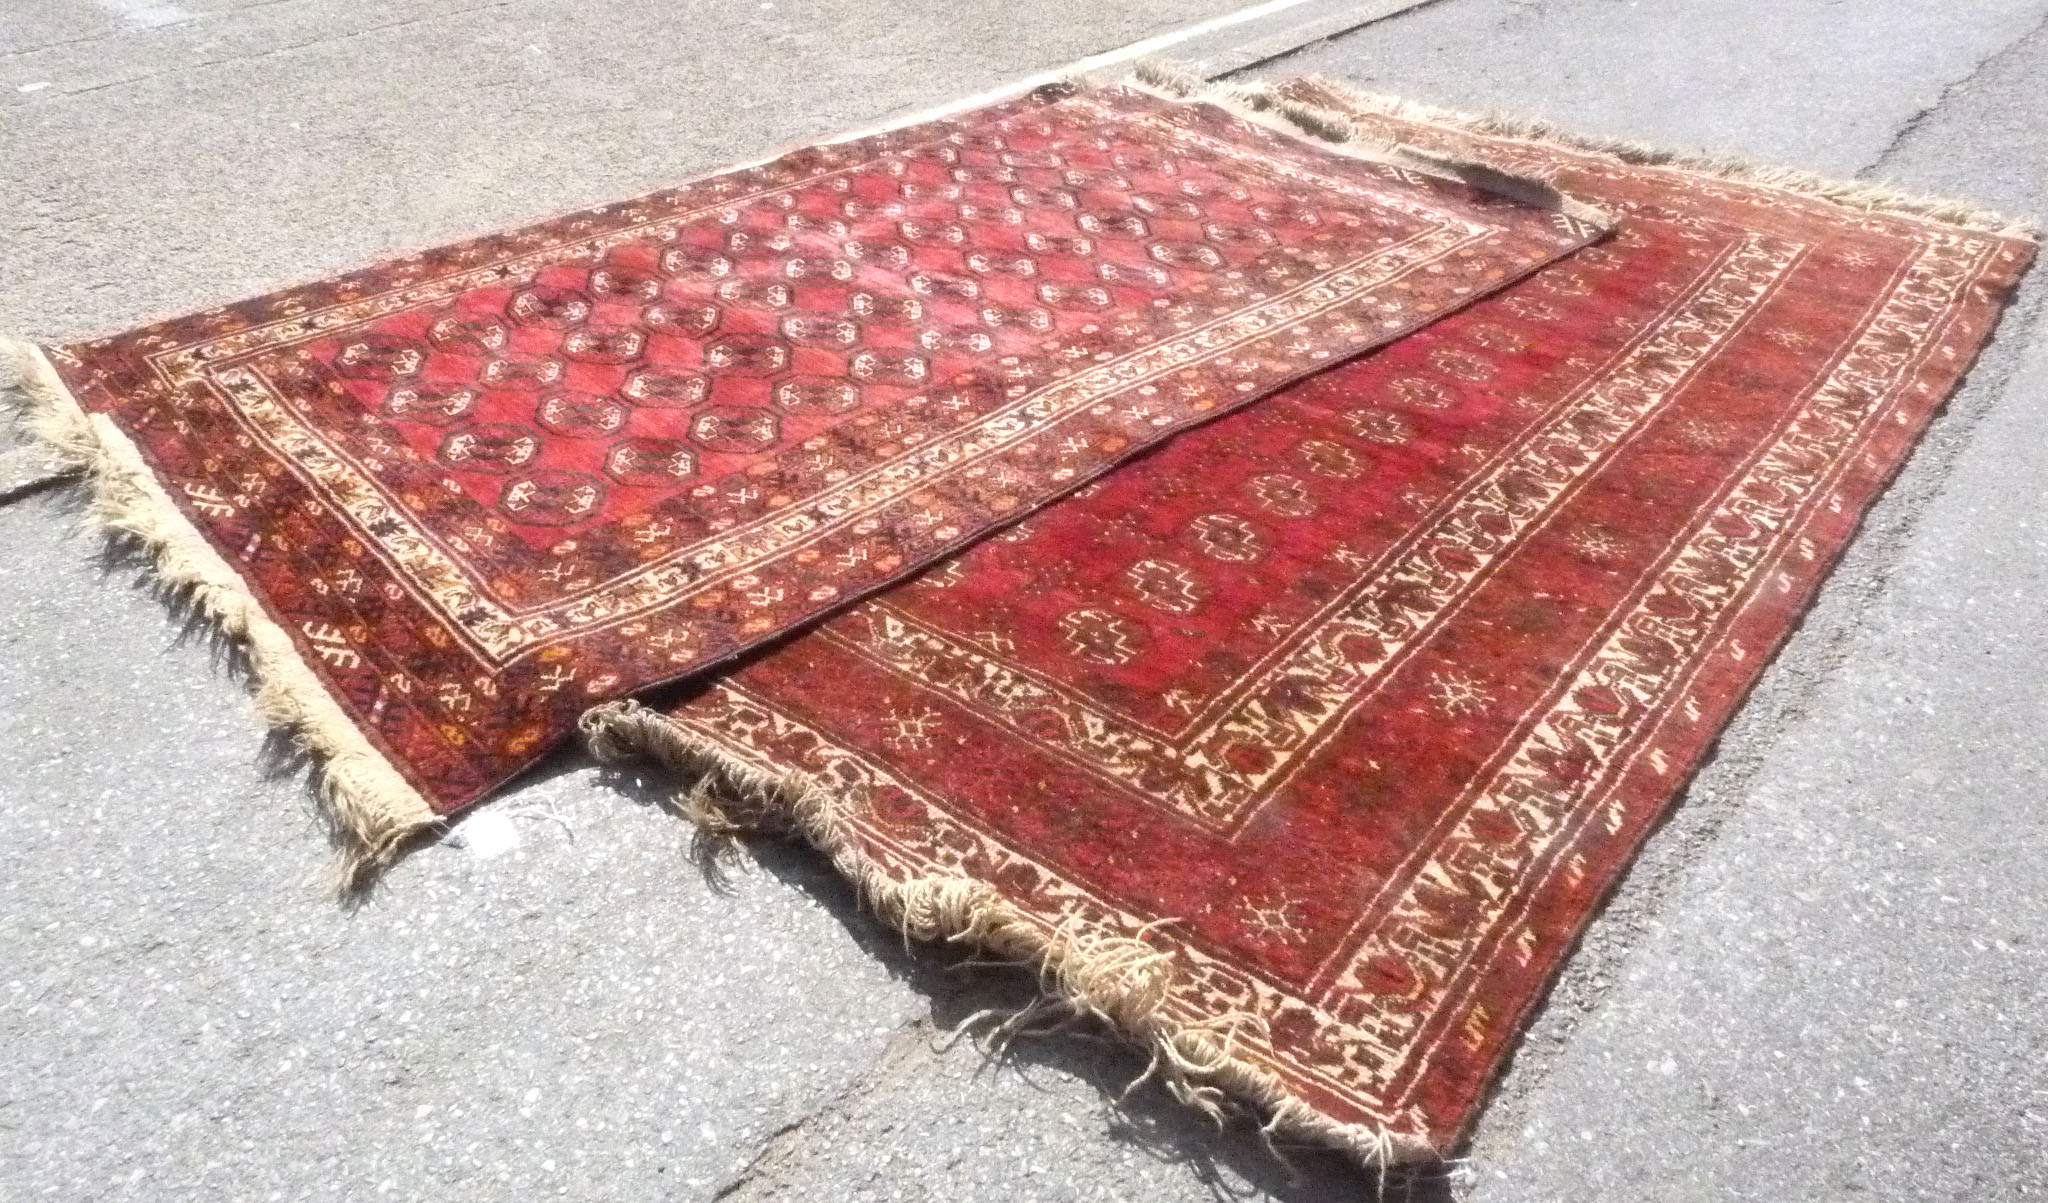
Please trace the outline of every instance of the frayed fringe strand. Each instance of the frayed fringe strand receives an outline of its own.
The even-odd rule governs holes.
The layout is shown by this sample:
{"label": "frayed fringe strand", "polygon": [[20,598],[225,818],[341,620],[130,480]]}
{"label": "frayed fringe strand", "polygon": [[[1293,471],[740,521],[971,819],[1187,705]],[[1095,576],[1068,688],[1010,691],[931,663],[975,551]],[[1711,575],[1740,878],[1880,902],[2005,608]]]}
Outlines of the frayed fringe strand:
{"label": "frayed fringe strand", "polygon": [[1452,179],[1476,189],[1497,194],[1533,208],[1559,213],[1598,231],[1611,230],[1617,224],[1612,214],[1561,192],[1547,182],[1474,159],[1450,155],[1368,135],[1341,114],[1289,100],[1263,88],[1211,85],[1188,73],[1165,64],[1147,61],[1136,66],[1134,86],[1174,100],[1194,101],[1218,106],[1245,120],[1290,137],[1314,139],[1321,150],[1431,176]]}
{"label": "frayed fringe strand", "polygon": [[25,430],[57,455],[67,469],[84,474],[91,487],[90,517],[105,534],[130,540],[147,552],[157,580],[247,649],[256,707],[266,722],[290,733],[316,760],[319,798],[343,846],[334,873],[340,890],[357,890],[411,840],[442,822],[425,800],[366,739],[300,656],[289,635],[270,619],[248,587],[169,498],[133,444],[107,417],[84,411],[42,351],[29,343],[0,339],[0,350],[17,375]]}
{"label": "frayed fringe strand", "polygon": [[[1919,219],[2005,238],[2036,240],[2038,226],[1962,200],[1916,195],[1889,185],[1867,181],[1834,179],[1803,170],[1754,163],[1735,155],[1682,152],[1623,139],[1586,136],[1566,131],[1544,120],[1494,114],[1473,114],[1364,91],[1322,77],[1310,76],[1281,82],[1220,89],[1223,93],[1254,109],[1270,109],[1309,133],[1342,141],[1341,130],[1358,130],[1352,114],[1448,127],[1465,133],[1554,149],[1600,155],[1630,166],[1667,169],[1722,181],[1748,184],[1838,205],[1851,212]],[[1206,99],[1219,88],[1171,64],[1148,63],[1137,66],[1138,79],[1175,95]]]}
{"label": "frayed fringe strand", "polygon": [[825,854],[885,922],[910,938],[961,943],[1038,969],[1045,998],[995,1026],[998,1041],[1097,1019],[1134,1040],[1152,1056],[1147,1069],[1131,1088],[1156,1076],[1177,1099],[1220,1121],[1227,1096],[1249,1103],[1267,1116],[1261,1132],[1301,1137],[1347,1153],[1369,1168],[1436,1163],[1437,1153],[1417,1137],[1332,1121],[1289,1093],[1278,1077],[1239,1056],[1239,1042],[1247,1031],[1263,1031],[1262,1021],[1247,1013],[1191,1021],[1176,1017],[1172,955],[1145,939],[1158,922],[1125,937],[1093,931],[1073,920],[1054,926],[1033,918],[983,881],[942,875],[899,881],[862,850],[843,800],[802,774],[777,775],[750,764],[636,702],[615,702],[585,712],[580,725],[590,752],[602,761],[650,758],[685,784],[678,806],[694,821],[716,832],[764,832],[800,837]]}

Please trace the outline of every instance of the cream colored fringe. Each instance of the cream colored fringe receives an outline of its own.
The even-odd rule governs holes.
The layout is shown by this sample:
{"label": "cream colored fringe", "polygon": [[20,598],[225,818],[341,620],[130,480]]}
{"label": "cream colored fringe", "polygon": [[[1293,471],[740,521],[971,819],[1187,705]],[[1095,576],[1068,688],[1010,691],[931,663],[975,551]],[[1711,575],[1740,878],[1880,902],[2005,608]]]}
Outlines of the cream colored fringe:
{"label": "cream colored fringe", "polygon": [[191,603],[223,633],[241,642],[248,652],[256,707],[267,722],[290,733],[318,762],[318,793],[343,846],[336,867],[337,884],[345,891],[358,888],[410,840],[442,822],[424,799],[367,740],[300,656],[289,635],[268,616],[247,585],[179,510],[128,438],[105,416],[87,413],[72,396],[43,352],[32,344],[0,338],[0,353],[11,362],[26,400],[23,423],[30,435],[51,449],[69,469],[83,472],[91,483],[91,517],[107,534],[132,540],[149,553],[158,582]]}
{"label": "cream colored fringe", "polygon": [[1290,1093],[1275,1075],[1238,1055],[1240,1034],[1263,1029],[1262,1021],[1249,1014],[1218,1015],[1197,1022],[1175,1017],[1173,957],[1143,939],[1149,928],[1129,937],[1094,932],[1074,921],[1051,927],[1007,901],[988,883],[957,875],[898,880],[863,851],[847,815],[846,801],[802,774],[777,775],[752,766],[635,701],[603,704],[585,713],[580,724],[589,749],[599,760],[652,759],[685,784],[677,799],[684,814],[710,832],[762,832],[798,836],[822,852],[891,928],[921,941],[953,941],[1037,968],[1045,994],[1041,1001],[1000,1025],[997,1035],[1006,1038],[1049,1016],[1069,1022],[1097,1019],[1132,1039],[1151,1054],[1152,1062],[1133,1086],[1157,1076],[1177,1099],[1220,1121],[1227,1096],[1249,1103],[1266,1115],[1261,1134],[1298,1136],[1343,1151],[1370,1168],[1433,1163],[1438,1154],[1420,1139],[1376,1128],[1333,1122]]}
{"label": "cream colored fringe", "polygon": [[1919,218],[1997,236],[2032,240],[2038,236],[2036,225],[1956,199],[1916,195],[1883,183],[1828,178],[1805,170],[1758,164],[1731,154],[1690,153],[1656,147],[1629,140],[1586,136],[1565,131],[1544,120],[1496,114],[1467,113],[1385,95],[1361,91],[1323,77],[1303,77],[1272,85],[1214,85],[1170,63],[1142,63],[1135,68],[1139,78],[1152,87],[1173,96],[1231,103],[1282,117],[1305,131],[1340,144],[1360,136],[1354,121],[1327,101],[1317,103],[1317,93],[1362,114],[1437,125],[1508,141],[1601,155],[1631,166],[1668,169],[1718,180],[1746,183],[1833,203],[1855,212]]}

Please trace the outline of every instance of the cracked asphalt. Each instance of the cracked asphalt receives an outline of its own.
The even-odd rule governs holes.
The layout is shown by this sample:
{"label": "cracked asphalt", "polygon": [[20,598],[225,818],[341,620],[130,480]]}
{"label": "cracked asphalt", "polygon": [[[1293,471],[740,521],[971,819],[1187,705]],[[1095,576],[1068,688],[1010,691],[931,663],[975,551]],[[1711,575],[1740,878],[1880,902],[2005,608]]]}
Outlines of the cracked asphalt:
{"label": "cracked asphalt", "polygon": [[[1044,1041],[1001,1061],[943,1034],[977,1009],[1028,997],[1029,983],[909,949],[874,929],[826,867],[803,851],[764,844],[704,876],[653,783],[564,757],[395,870],[367,906],[338,909],[318,885],[327,855],[296,778],[265,759],[233,664],[79,534],[76,490],[46,479],[32,450],[4,448],[0,466],[0,1199],[1330,1200],[1372,1197],[1373,1181],[1309,1150],[1278,1163],[1242,1128],[1217,1134],[1149,1089],[1113,1105],[1140,1062],[1111,1043]],[[2048,671],[2048,518],[2048,348],[2037,281],[1880,506],[1793,640],[1599,921],[1528,1037],[1457,1176],[1415,1190],[1483,1199],[2020,1200],[2048,1196]],[[119,329],[474,232],[631,194],[788,145],[888,119],[1232,11],[1227,2],[876,5],[869,0],[514,0],[481,6],[441,0],[0,0],[0,329],[56,341]],[[1545,114],[1570,127],[1950,191],[2024,216],[2048,217],[2048,0],[1439,0],[1410,6],[1321,2],[1183,47],[1195,61],[1268,75],[1315,71],[1453,106]]]}

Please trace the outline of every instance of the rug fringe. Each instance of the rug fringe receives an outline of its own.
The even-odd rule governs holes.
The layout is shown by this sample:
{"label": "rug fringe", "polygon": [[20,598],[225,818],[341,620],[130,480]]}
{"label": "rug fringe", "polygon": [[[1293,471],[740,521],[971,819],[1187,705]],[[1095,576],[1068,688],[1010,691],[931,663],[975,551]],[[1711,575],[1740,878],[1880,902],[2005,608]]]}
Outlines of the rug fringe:
{"label": "rug fringe", "polygon": [[1839,205],[1849,211],[1912,218],[2007,238],[2037,239],[2039,226],[1959,199],[1920,195],[1883,183],[1832,178],[1805,170],[1763,164],[1732,154],[1677,151],[1630,140],[1573,133],[1545,120],[1492,113],[1470,113],[1358,89],[1322,76],[1304,76],[1272,85],[1214,85],[1173,64],[1143,63],[1135,68],[1139,79],[1165,91],[1199,98],[1220,90],[1254,106],[1265,105],[1310,133],[1331,138],[1356,125],[1341,112],[1344,105],[1358,112],[1449,127],[1492,138],[1555,149],[1601,155],[1630,166],[1668,169],[1725,181],[1755,185]]}
{"label": "rug fringe", "polygon": [[266,722],[289,733],[317,759],[317,794],[342,846],[333,873],[339,890],[356,891],[416,837],[443,821],[350,720],[300,655],[289,635],[269,617],[255,596],[165,492],[133,443],[106,416],[89,414],[72,395],[42,350],[30,343],[0,337],[0,358],[13,367],[25,404],[21,406],[23,429],[57,456],[66,469],[83,474],[91,487],[90,518],[103,533],[135,542],[148,553],[156,580],[175,596],[188,600],[223,633],[241,643],[248,653],[255,705]]}
{"label": "rug fringe", "polygon": [[1005,1037],[1019,1033],[1024,1023],[1056,1010],[1068,1019],[1094,1018],[1123,1033],[1152,1056],[1141,1081],[1157,1075],[1176,1099],[1221,1122],[1225,1094],[1250,1104],[1267,1117],[1261,1131],[1301,1137],[1348,1154],[1367,1167],[1386,1170],[1442,1160],[1422,1139],[1384,1129],[1333,1122],[1287,1091],[1277,1076],[1237,1055],[1239,1033],[1262,1028],[1262,1021],[1250,1014],[1219,1015],[1198,1022],[1175,1018],[1172,956],[1142,939],[1086,931],[1076,921],[1050,927],[1004,899],[991,885],[961,875],[898,880],[862,851],[842,799],[803,774],[777,775],[752,765],[635,701],[610,702],[585,712],[580,723],[587,747],[601,761],[650,759],[687,784],[677,799],[683,814],[709,832],[771,833],[801,838],[823,853],[889,927],[918,940],[957,942],[1037,969],[1045,997],[997,1029]]}

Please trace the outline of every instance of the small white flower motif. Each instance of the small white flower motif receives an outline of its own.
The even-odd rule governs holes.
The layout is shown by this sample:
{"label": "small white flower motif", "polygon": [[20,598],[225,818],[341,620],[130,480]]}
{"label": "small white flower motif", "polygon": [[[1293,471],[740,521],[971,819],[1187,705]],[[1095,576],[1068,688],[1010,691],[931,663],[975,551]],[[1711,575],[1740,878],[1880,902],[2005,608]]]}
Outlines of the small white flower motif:
{"label": "small white flower motif", "polygon": [[1730,432],[1728,427],[1722,424],[1700,419],[1689,419],[1678,426],[1676,433],[1679,440],[1694,451],[1713,452],[1723,449],[1727,444]]}
{"label": "small white flower motif", "polygon": [[1573,535],[1567,542],[1572,549],[1591,560],[1605,561],[1622,551],[1622,543],[1610,533],[1598,528],[1588,528]]}
{"label": "small white flower motif", "polygon": [[1289,943],[1300,943],[1305,937],[1294,917],[1295,903],[1283,900],[1274,904],[1248,907],[1246,911],[1246,920],[1251,929],[1261,935]]}
{"label": "small white flower motif", "polygon": [[1789,350],[1797,350],[1810,344],[1812,340],[1809,336],[1794,330],[1783,328],[1775,328],[1765,332],[1763,336],[1776,344]]}
{"label": "small white flower motif", "polygon": [[1841,265],[1852,268],[1865,269],[1876,266],[1877,261],[1874,257],[1862,251],[1853,249],[1842,252],[1836,259]]}
{"label": "small white flower motif", "polygon": [[937,711],[921,707],[915,711],[907,713],[892,706],[890,718],[895,731],[883,739],[889,746],[900,749],[926,749],[932,745],[933,726],[940,716]]}
{"label": "small white flower motif", "polygon": [[1442,712],[1454,717],[1476,714],[1486,711],[1493,698],[1475,679],[1457,672],[1447,671],[1434,674],[1428,690]]}

